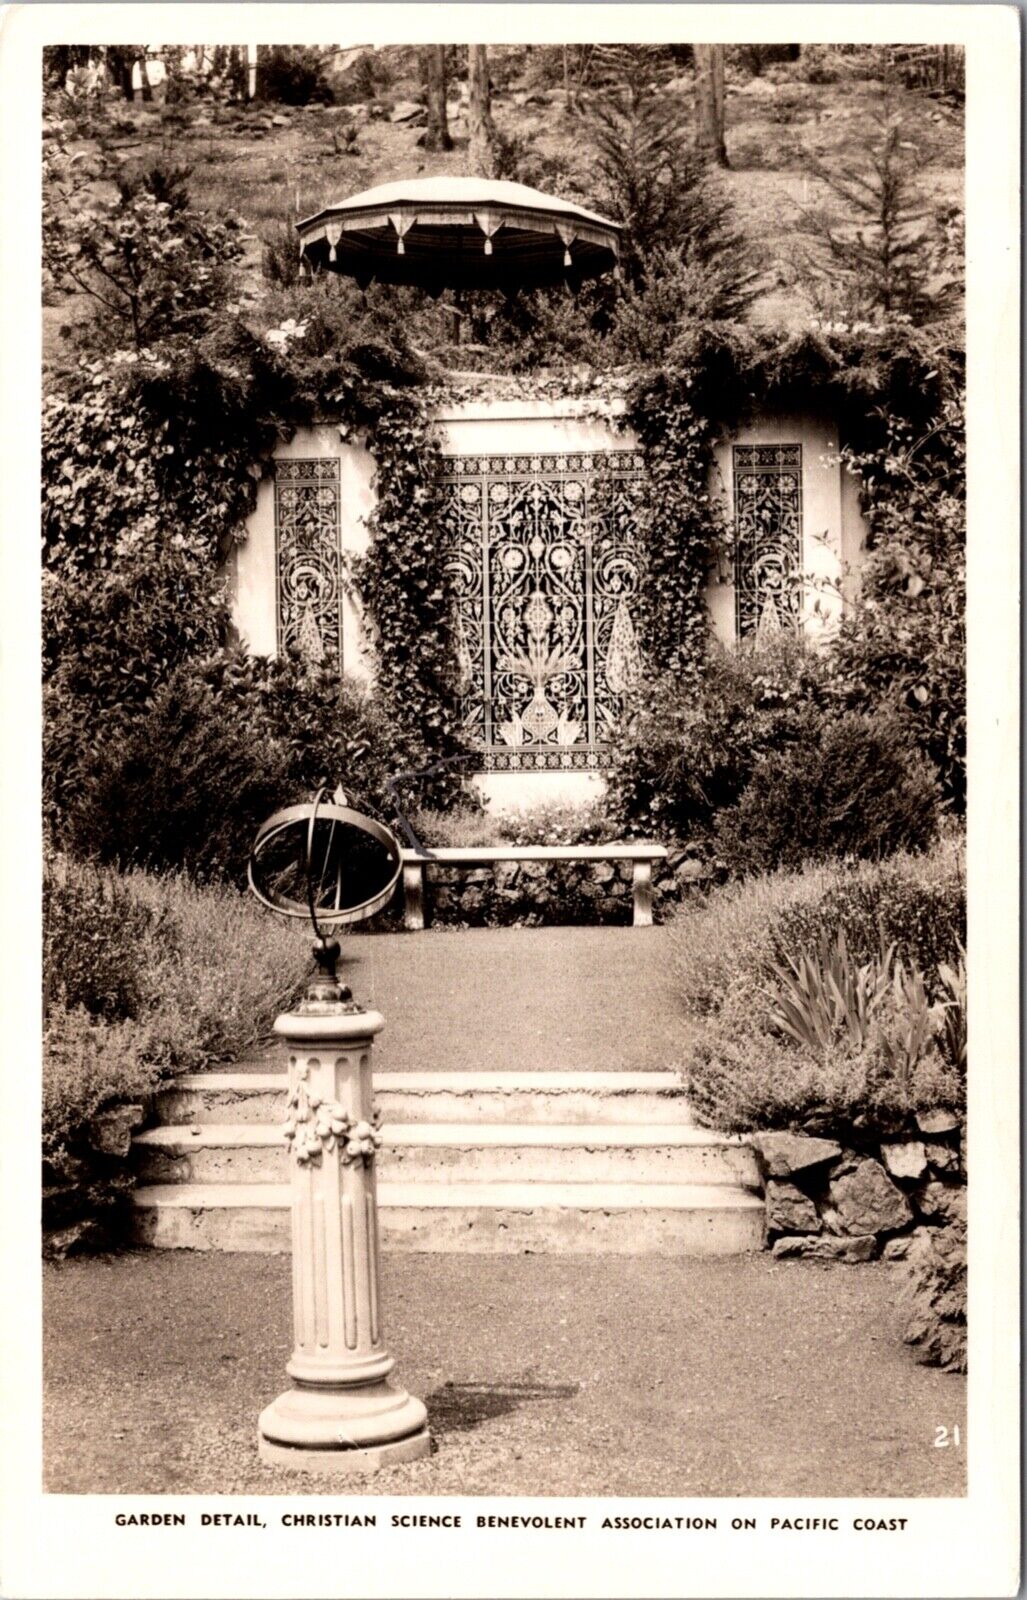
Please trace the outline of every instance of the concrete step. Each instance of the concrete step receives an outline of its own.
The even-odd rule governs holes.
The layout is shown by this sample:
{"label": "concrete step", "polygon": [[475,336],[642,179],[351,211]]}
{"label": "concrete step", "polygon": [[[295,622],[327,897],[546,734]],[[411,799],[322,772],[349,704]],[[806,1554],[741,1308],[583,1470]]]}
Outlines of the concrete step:
{"label": "concrete step", "polygon": [[[382,1181],[425,1182],[476,1180],[495,1182],[554,1182],[758,1184],[758,1172],[752,1149],[740,1141],[683,1124],[543,1124],[385,1123],[377,1173]],[[287,1150],[278,1125],[197,1124],[192,1127],[158,1127],[139,1134],[134,1141],[136,1171],[143,1181],[153,1183],[247,1184],[288,1180]]]}
{"label": "concrete step", "polygon": [[[375,1078],[375,1099],[387,1123],[487,1123],[692,1124],[692,1119],[679,1075],[670,1071],[632,1072],[384,1072]],[[191,1125],[260,1123],[275,1124],[285,1119],[286,1074],[225,1072],[183,1075],[158,1093],[158,1110],[162,1123]]]}
{"label": "concrete step", "polygon": [[[764,1207],[760,1198],[744,1188],[726,1185],[569,1183],[382,1182],[377,1186],[382,1242],[385,1249],[466,1253],[606,1253],[716,1256],[758,1251],[764,1244]],[[290,1187],[286,1184],[172,1184],[141,1187],[134,1193],[136,1242],[160,1247],[284,1253],[290,1246]]]}

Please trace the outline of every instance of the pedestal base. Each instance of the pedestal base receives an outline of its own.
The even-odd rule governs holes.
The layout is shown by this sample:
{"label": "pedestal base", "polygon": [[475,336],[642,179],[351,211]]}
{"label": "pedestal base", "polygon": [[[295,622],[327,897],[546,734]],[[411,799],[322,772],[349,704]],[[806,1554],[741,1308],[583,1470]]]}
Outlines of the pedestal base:
{"label": "pedestal base", "polygon": [[303,1449],[276,1443],[261,1435],[259,1439],[259,1457],[265,1464],[285,1468],[290,1471],[343,1475],[371,1474],[385,1467],[421,1458],[429,1454],[431,1445],[429,1432],[424,1428],[408,1438],[370,1447],[326,1449]]}
{"label": "pedestal base", "polygon": [[303,1471],[370,1472],[390,1463],[415,1459],[428,1453],[430,1442],[424,1403],[387,1379],[377,1383],[347,1387],[297,1386],[286,1391],[259,1416],[260,1459]]}

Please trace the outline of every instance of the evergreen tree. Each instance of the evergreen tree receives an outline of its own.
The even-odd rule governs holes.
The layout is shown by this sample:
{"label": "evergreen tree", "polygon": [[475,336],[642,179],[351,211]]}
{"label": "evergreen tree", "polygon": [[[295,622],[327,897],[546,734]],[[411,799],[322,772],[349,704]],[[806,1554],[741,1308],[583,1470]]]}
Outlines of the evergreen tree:
{"label": "evergreen tree", "polygon": [[624,226],[621,267],[628,286],[639,292],[664,272],[686,270],[694,286],[703,280],[710,299],[699,312],[711,319],[736,319],[742,315],[760,288],[754,249],[735,223],[734,208],[710,165],[695,148],[694,132],[686,106],[664,89],[657,76],[664,63],[645,47],[624,47],[622,83],[594,99],[589,114],[589,132],[594,143],[601,186],[599,204]]}
{"label": "evergreen tree", "polygon": [[886,104],[878,117],[876,134],[865,144],[856,163],[847,163],[845,171],[815,161],[810,168],[845,208],[843,217],[825,207],[807,209],[802,220],[802,231],[809,243],[804,264],[814,277],[814,296],[822,310],[849,321],[907,318],[917,325],[944,319],[958,305],[962,281],[961,239],[956,228],[946,237],[941,218],[924,201],[915,175],[924,153],[911,138],[903,117]]}

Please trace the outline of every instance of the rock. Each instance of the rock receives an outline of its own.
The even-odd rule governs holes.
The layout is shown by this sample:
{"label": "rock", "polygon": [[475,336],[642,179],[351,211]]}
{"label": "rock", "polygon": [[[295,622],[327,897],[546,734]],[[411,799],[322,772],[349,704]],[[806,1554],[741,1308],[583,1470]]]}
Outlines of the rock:
{"label": "rock", "polygon": [[614,865],[609,862],[597,862],[593,870],[593,878],[594,882],[604,885],[608,884],[615,879],[615,872]]}
{"label": "rock", "polygon": [[754,76],[747,83],[740,85],[737,92],[742,95],[764,98],[773,97],[776,92],[774,84],[762,76]]}
{"label": "rock", "polygon": [[122,1158],[128,1155],[131,1145],[132,1131],[144,1121],[143,1107],[138,1104],[124,1104],[110,1107],[94,1116],[88,1124],[89,1136],[92,1147],[102,1154]]}
{"label": "rock", "polygon": [[935,1109],[915,1114],[917,1125],[922,1133],[929,1135],[945,1134],[957,1131],[960,1126],[959,1118],[949,1111],[941,1109]]}
{"label": "rock", "polygon": [[784,1177],[837,1159],[841,1154],[841,1147],[834,1141],[785,1132],[770,1132],[753,1135],[750,1142],[756,1151],[766,1175],[770,1177]]}
{"label": "rock", "polygon": [[279,114],[273,114],[270,120],[272,127],[287,127],[291,126],[291,119],[285,115]]}
{"label": "rock", "polygon": [[950,1145],[934,1142],[928,1142],[925,1147],[926,1157],[934,1171],[956,1174],[959,1170],[959,1158],[958,1151]]}
{"label": "rock", "polygon": [[781,1258],[797,1258],[817,1260],[851,1262],[865,1262],[873,1258],[878,1243],[873,1235],[857,1237],[833,1237],[825,1235],[814,1237],[808,1236],[786,1236],[778,1239],[771,1250],[774,1257]]}
{"label": "rock", "polygon": [[424,108],[417,102],[406,100],[397,103],[389,117],[390,122],[395,124],[402,123],[407,123],[426,116]]}
{"label": "rock", "polygon": [[691,858],[686,860],[676,869],[675,876],[680,883],[697,882],[703,880],[709,875],[706,865],[701,861]]}
{"label": "rock", "polygon": [[916,1257],[912,1252],[903,1296],[908,1314],[903,1336],[905,1341],[917,1347],[917,1360],[952,1370],[966,1371],[966,1238],[961,1229],[918,1229]]}
{"label": "rock", "polygon": [[966,1189],[961,1186],[957,1187],[936,1181],[932,1181],[916,1192],[914,1197],[917,1208],[921,1215],[939,1223],[966,1225]]}
{"label": "rock", "polygon": [[863,1236],[873,1233],[897,1231],[913,1220],[913,1211],[905,1196],[890,1179],[882,1166],[871,1158],[861,1158],[833,1177],[828,1186],[829,1206],[823,1210],[824,1222],[832,1232],[852,1236]]}
{"label": "rock", "polygon": [[767,1184],[766,1195],[768,1228],[774,1231],[804,1234],[818,1233],[821,1229],[822,1224],[813,1201],[796,1186],[785,1180],[770,1179]]}
{"label": "rock", "polygon": [[901,1235],[886,1241],[882,1249],[882,1259],[889,1261],[906,1260],[910,1250],[912,1235]]}
{"label": "rock", "polygon": [[922,1176],[926,1168],[927,1158],[923,1142],[909,1140],[886,1143],[881,1146],[881,1153],[883,1165],[891,1176],[901,1179],[916,1180]]}
{"label": "rock", "polygon": [[43,1237],[43,1254],[46,1259],[61,1260],[74,1251],[99,1246],[103,1241],[102,1231],[97,1223],[91,1219],[85,1219],[63,1228],[48,1231]]}
{"label": "rock", "polygon": [[513,890],[518,881],[520,874],[520,867],[518,862],[514,861],[496,862],[494,870],[494,878],[497,890],[505,894]]}

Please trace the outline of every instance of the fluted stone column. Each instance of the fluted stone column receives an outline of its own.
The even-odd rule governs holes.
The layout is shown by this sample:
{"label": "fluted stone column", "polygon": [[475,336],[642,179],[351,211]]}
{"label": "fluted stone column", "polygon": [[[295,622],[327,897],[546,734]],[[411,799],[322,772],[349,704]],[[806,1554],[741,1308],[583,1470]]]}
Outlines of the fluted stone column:
{"label": "fluted stone column", "polygon": [[425,1406],[389,1378],[394,1363],[384,1344],[381,1314],[375,1156],[380,1141],[372,1101],[371,1047],[384,1019],[378,1012],[361,1010],[348,999],[348,991],[322,985],[320,997],[314,987],[295,1012],[277,1018],[274,1030],[285,1039],[289,1053],[289,1103],[285,1134],[291,1150],[294,1348],[286,1369],[294,1385],[262,1412],[258,1423],[260,1457],[268,1463],[304,1471],[348,1473],[367,1472],[429,1453]]}

